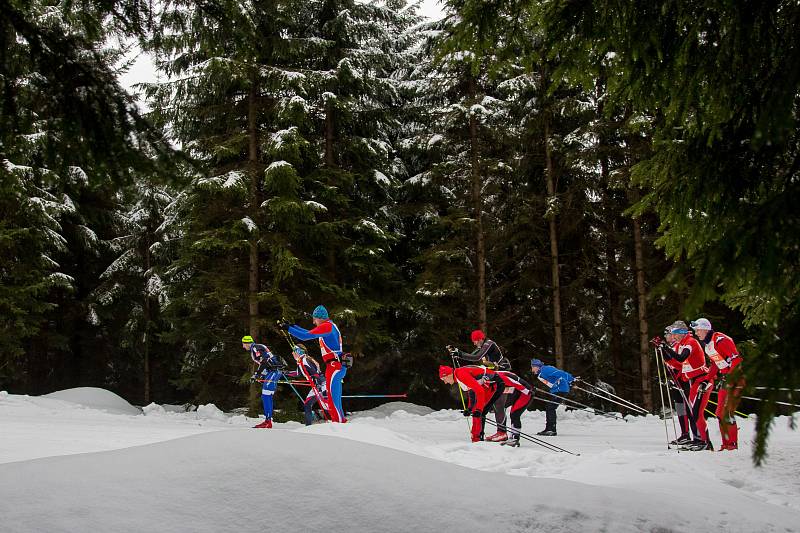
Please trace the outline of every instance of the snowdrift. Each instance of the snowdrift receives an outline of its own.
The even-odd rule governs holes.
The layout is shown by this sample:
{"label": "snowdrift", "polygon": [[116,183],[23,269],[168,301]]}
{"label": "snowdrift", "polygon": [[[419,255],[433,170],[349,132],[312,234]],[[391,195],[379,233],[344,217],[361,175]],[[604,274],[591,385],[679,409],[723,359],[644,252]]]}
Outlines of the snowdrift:
{"label": "snowdrift", "polygon": [[262,432],[238,430],[205,434],[147,446],[100,453],[51,458],[1,465],[0,475],[5,482],[0,489],[0,509],[5,531],[196,531],[344,531],[367,532],[432,531],[617,531],[711,531],[723,527],[729,531],[789,531],[798,524],[798,513],[743,498],[726,501],[723,521],[702,502],[675,501],[673,494],[649,495],[622,489],[604,489],[562,480],[515,477],[473,470],[381,447],[348,440],[279,430]]}
{"label": "snowdrift", "polygon": [[[436,411],[399,401],[353,415],[348,425],[279,423],[273,431],[248,429],[258,420],[225,413],[210,404],[189,413],[153,404],[134,414],[116,414],[96,407],[116,407],[98,400],[107,396],[96,391],[81,400],[92,407],[55,398],[11,395],[0,391],[0,530],[18,532],[59,531],[264,531],[411,531],[591,531],[758,532],[799,531],[800,517],[800,436],[783,417],[774,424],[767,466],[756,470],[749,459],[753,420],[742,420],[742,450],[732,453],[677,453],[664,447],[664,423],[655,417],[611,420],[583,412],[561,412],[557,445],[582,453],[581,458],[550,452],[526,442],[518,449],[467,441],[467,421],[455,410]],[[534,432],[544,426],[543,412],[527,412],[523,418],[524,430]],[[720,441],[712,422],[712,440]]]}
{"label": "snowdrift", "polygon": [[80,387],[59,391],[45,395],[42,397],[70,402],[89,408],[103,411],[114,414],[133,415],[141,414],[142,411],[138,408],[133,406],[121,397],[114,393],[105,389],[90,387]]}

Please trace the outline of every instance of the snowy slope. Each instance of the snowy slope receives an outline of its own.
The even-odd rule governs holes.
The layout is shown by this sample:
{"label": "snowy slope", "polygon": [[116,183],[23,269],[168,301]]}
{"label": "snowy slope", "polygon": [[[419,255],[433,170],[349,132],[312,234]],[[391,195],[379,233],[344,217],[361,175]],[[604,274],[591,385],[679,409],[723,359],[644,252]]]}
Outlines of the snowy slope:
{"label": "snowy slope", "polygon": [[[249,430],[254,419],[227,416],[208,405],[199,413],[176,413],[149,406],[142,415],[115,415],[62,401],[0,394],[0,488],[0,531],[224,531],[312,531],[611,531],[800,531],[800,435],[788,429],[786,418],[776,424],[769,462],[762,470],[751,467],[748,449],[735,453],[674,453],[663,446],[663,424],[654,418],[623,422],[577,413],[562,414],[557,444],[582,453],[580,457],[552,453],[529,444],[515,450],[488,443],[469,444],[464,420],[457,411],[433,411],[410,404],[390,404],[356,415],[348,425],[316,425],[282,424],[275,430]],[[525,429],[537,431],[544,422],[540,412],[524,416]],[[749,437],[753,423],[744,421],[744,437]]]}

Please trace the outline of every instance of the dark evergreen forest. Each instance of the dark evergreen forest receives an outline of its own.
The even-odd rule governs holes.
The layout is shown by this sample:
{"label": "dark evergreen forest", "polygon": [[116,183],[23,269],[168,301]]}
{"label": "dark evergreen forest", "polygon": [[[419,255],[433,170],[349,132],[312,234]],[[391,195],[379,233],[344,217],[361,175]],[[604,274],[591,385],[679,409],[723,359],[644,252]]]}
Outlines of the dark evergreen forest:
{"label": "dark evergreen forest", "polygon": [[[787,1],[445,0],[443,20],[428,21],[407,0],[169,0],[0,0],[0,390],[34,395],[77,386],[105,387],[136,403],[213,403],[228,409],[249,404],[251,363],[239,340],[247,333],[287,358],[289,349],[275,325],[281,318],[308,326],[315,305],[327,306],[356,362],[345,383],[346,392],[409,392],[409,401],[438,407],[453,406],[455,399],[436,377],[448,343],[468,349],[470,330],[482,329],[503,348],[521,375],[535,356],[589,380],[609,383],[623,396],[655,409],[657,382],[649,341],[674,320],[704,317],[737,341],[750,385],[766,386],[765,399],[786,399],[776,389],[800,384],[800,4]],[[154,56],[161,81],[138,87],[140,101],[118,82],[133,45]],[[760,414],[762,453],[774,402],[747,406]],[[287,394],[278,397],[279,407],[295,401]]]}

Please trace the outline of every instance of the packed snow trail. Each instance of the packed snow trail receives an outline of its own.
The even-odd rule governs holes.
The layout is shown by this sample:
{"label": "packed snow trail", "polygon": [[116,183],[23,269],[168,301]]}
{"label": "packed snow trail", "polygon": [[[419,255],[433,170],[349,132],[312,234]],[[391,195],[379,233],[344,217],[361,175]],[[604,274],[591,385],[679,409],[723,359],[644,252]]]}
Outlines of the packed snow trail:
{"label": "packed snow trail", "polygon": [[[800,531],[800,433],[789,430],[787,417],[775,422],[767,466],[758,470],[751,465],[749,445],[732,453],[678,452],[665,450],[662,421],[654,417],[617,421],[573,411],[560,413],[558,445],[584,454],[580,457],[549,452],[528,442],[516,450],[490,443],[469,444],[465,419],[456,411],[439,411],[398,401],[354,415],[347,425],[322,424],[306,427],[297,423],[277,424],[274,430],[250,430],[257,419],[226,415],[210,404],[188,413],[151,404],[139,415],[112,414],[94,408],[128,409],[97,389],[97,398],[83,390],[80,405],[63,400],[0,394],[0,464],[0,497],[0,530],[5,532],[102,530],[129,531],[310,530],[397,531],[409,529],[451,531],[692,531]],[[537,432],[545,424],[543,412],[528,412],[523,418],[523,431]],[[742,443],[752,438],[753,421],[743,421]],[[300,509],[314,510],[308,519]]]}

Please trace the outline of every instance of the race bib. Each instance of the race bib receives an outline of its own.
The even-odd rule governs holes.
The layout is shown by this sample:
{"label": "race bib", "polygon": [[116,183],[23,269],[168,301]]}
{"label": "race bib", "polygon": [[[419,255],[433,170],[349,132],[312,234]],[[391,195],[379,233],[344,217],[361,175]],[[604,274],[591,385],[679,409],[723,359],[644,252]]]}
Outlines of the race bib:
{"label": "race bib", "polygon": [[685,374],[689,373],[694,370],[693,369],[691,365],[687,363],[684,363],[682,366],[682,372]]}
{"label": "race bib", "polygon": [[712,354],[708,354],[710,359],[711,359],[721,371],[729,367],[730,365],[727,361],[716,352]]}

